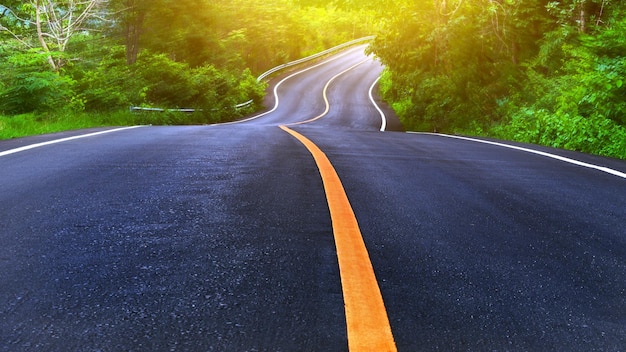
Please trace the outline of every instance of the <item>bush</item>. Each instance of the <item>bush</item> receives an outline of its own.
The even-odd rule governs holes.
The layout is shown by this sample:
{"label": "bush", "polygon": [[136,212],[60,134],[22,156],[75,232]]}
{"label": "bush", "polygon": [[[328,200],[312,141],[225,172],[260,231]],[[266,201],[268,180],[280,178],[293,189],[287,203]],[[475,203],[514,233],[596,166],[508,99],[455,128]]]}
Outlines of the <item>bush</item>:
{"label": "bush", "polygon": [[626,159],[626,129],[610,119],[597,115],[587,118],[580,116],[571,116],[567,114],[553,114],[543,109],[535,110],[531,108],[522,108],[506,122],[493,128],[490,133],[497,138],[514,140],[585,152]]}
{"label": "bush", "polygon": [[7,114],[20,114],[32,112],[47,112],[69,108],[83,108],[80,100],[74,99],[74,92],[73,88],[76,82],[71,77],[50,71],[45,62],[45,57],[37,52],[29,52],[12,55],[9,60],[5,62],[0,73],[0,80],[4,83],[0,88],[0,112]]}
{"label": "bush", "polygon": [[190,68],[188,64],[174,61],[162,54],[154,54],[147,51],[142,52],[136,64],[128,66],[125,61],[123,49],[120,45],[94,67],[86,71],[75,70],[74,75],[81,75],[80,88],[80,97],[85,103],[87,111],[114,111],[134,106],[156,107],[165,109],[186,108],[194,108],[202,111],[195,114],[176,114],[170,113],[149,115],[144,113],[141,118],[152,124],[192,124],[214,122],[230,119],[248,111],[244,110],[235,110],[234,106],[251,99],[260,104],[264,93],[264,86],[257,83],[249,69],[239,74],[226,70],[220,70],[211,65]]}
{"label": "bush", "polygon": [[102,56],[96,63],[90,66],[81,67],[77,67],[71,72],[78,81],[77,90],[81,92],[79,96],[85,103],[85,109],[88,111],[114,111],[122,109],[128,109],[129,105],[140,104],[143,100],[142,93],[143,83],[134,78],[128,65],[126,65],[124,47],[122,46],[112,46],[109,51]]}

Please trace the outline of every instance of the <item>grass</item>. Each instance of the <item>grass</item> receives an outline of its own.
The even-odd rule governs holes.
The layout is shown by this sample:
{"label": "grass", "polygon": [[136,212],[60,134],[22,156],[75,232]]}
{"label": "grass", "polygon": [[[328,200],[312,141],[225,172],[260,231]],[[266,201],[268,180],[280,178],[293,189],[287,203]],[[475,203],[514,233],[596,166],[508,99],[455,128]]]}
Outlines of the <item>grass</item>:
{"label": "grass", "polygon": [[[62,112],[58,113],[38,114],[33,113],[11,116],[0,115],[0,140],[80,129],[98,127],[146,125],[198,125],[228,121],[239,116],[239,114],[228,116],[208,116],[198,112],[192,114],[168,112],[144,112],[117,111],[113,112],[88,113]],[[245,114],[244,110],[239,113]]]}
{"label": "grass", "polygon": [[119,112],[117,113],[108,113],[90,114],[80,113],[78,114],[70,113],[38,115],[32,113],[12,116],[0,116],[0,139],[9,139],[27,136],[58,132],[85,128],[111,126],[124,126],[134,124],[130,112],[124,113]]}

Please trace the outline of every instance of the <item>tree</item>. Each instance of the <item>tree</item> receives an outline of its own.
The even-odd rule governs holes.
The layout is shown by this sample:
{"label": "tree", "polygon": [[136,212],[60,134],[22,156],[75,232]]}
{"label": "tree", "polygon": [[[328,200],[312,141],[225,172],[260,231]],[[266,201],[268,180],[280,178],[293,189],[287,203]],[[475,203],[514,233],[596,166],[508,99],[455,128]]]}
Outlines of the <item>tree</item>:
{"label": "tree", "polygon": [[30,0],[21,3],[17,2],[11,2],[6,5],[0,5],[3,15],[0,19],[0,31],[7,32],[27,48],[40,47],[46,55],[48,63],[53,71],[58,72],[64,64],[65,60],[63,56],[72,37],[77,33],[89,30],[89,25],[94,21],[104,21],[101,11],[106,0],[63,0],[59,1],[49,0]]}

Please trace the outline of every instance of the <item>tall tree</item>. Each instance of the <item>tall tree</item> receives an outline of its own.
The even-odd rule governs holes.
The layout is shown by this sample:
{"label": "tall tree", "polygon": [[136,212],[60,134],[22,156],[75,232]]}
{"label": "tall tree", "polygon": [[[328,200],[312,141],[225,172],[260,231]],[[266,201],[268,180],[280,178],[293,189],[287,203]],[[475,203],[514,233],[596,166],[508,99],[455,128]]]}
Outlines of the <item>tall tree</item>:
{"label": "tall tree", "polygon": [[139,42],[143,29],[143,25],[145,18],[146,11],[144,10],[145,1],[137,0],[123,0],[124,8],[123,22],[124,30],[124,36],[126,52],[126,60],[129,65],[135,63],[140,49]]}
{"label": "tall tree", "polygon": [[[58,72],[64,64],[63,54],[66,50],[71,38],[77,33],[88,30],[90,20],[104,20],[100,12],[106,0],[65,0],[61,1],[47,0],[30,0],[20,3],[12,2],[0,6],[3,10],[4,15],[0,24],[0,31],[7,32],[25,46],[31,48],[39,46],[46,55],[48,63],[53,71]],[[34,31],[31,24],[34,24]]]}

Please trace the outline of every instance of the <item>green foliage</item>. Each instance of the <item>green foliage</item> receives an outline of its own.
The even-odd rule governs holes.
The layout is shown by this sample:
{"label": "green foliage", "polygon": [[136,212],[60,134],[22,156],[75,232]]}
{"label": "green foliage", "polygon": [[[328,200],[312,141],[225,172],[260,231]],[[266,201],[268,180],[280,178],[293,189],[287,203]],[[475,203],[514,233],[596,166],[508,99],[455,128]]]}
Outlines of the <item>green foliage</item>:
{"label": "green foliage", "polygon": [[[121,39],[118,43],[127,45],[127,51],[132,50],[134,44],[151,52],[164,54],[174,61],[187,63],[192,68],[210,64],[221,69],[238,70],[249,68],[255,74],[259,74],[272,67],[360,36],[372,35],[376,14],[370,10],[343,9],[324,3],[313,6],[292,0],[269,0],[261,2],[246,0],[218,0],[212,1],[196,0],[111,0],[112,11],[118,11],[124,14],[110,31]],[[122,11],[129,3],[133,3],[130,11]]]}
{"label": "green foliage", "polygon": [[70,77],[50,71],[45,64],[45,57],[37,52],[30,51],[26,53],[14,53],[7,61],[2,64],[0,75],[3,84],[0,88],[0,112],[8,114],[20,114],[30,112],[46,112],[68,108],[80,108],[81,104],[74,99],[75,95],[73,89],[75,81]]}
{"label": "green foliage", "polygon": [[559,39],[545,42],[536,59],[529,62],[524,83],[520,91],[510,95],[509,100],[501,108],[502,115],[507,118],[490,132],[496,136],[622,158],[626,158],[626,88],[623,83],[626,76],[626,57],[619,48],[623,48],[626,31],[626,22],[622,18],[613,21],[610,27],[596,29],[594,34],[576,33],[565,33],[559,28],[545,37]]}
{"label": "green foliage", "polygon": [[173,112],[153,113],[131,113],[128,109],[106,112],[79,112],[67,111],[43,114],[39,113],[32,113],[7,116],[0,115],[0,139],[18,138],[24,136],[58,132],[77,129],[95,127],[118,126],[151,125],[180,125],[203,124],[216,121],[209,121],[205,115],[201,113],[190,114]]}
{"label": "green foliage", "polygon": [[[17,116],[0,118],[0,131],[10,125],[28,129],[38,124],[44,128],[68,128],[112,124],[202,124],[233,119],[249,111],[234,109],[234,105],[253,99],[257,106],[261,104],[265,86],[257,84],[254,76],[274,66],[361,36],[370,35],[376,27],[379,33],[371,49],[387,67],[380,84],[383,95],[399,115],[407,129],[459,133],[478,133],[626,158],[625,143],[626,108],[626,3],[606,0],[515,1],[469,0],[437,0],[421,2],[410,0],[268,0],[260,3],[247,0],[108,0],[107,22],[92,16],[68,41],[49,50],[27,48],[40,46],[33,21],[34,7],[26,1],[3,1],[12,12],[0,17],[0,39],[0,113]],[[197,108],[199,113],[128,113],[129,105],[171,108]],[[59,1],[58,13],[69,13]],[[51,70],[50,61],[59,63]]]}
{"label": "green foliage", "polygon": [[[207,65],[191,68],[188,64],[174,61],[163,54],[155,54],[145,51],[140,55],[137,62],[131,66],[126,65],[123,59],[123,47],[118,46],[96,66],[83,74],[80,84],[81,91],[80,98],[86,102],[86,109],[90,111],[109,111],[126,109],[130,106],[152,106],[168,108],[192,108],[205,110],[204,120],[200,121],[196,118],[195,122],[217,121],[237,116],[241,113],[232,109],[235,105],[251,99],[257,103],[261,102],[265,87],[257,82],[248,69],[238,73],[225,70],[220,70],[211,65]],[[179,116],[168,116],[158,123],[169,124],[185,124],[185,117],[192,119],[189,115],[183,114]]]}
{"label": "green foliage", "polygon": [[[195,108],[201,112],[193,114],[163,113],[136,113],[137,120],[125,118],[117,124],[135,123],[168,124],[208,123],[233,119],[250,112],[262,104],[266,85],[257,83],[255,76],[272,67],[307,55],[354,38],[371,34],[375,16],[371,6],[358,10],[345,4],[306,4],[293,0],[271,0],[263,2],[252,2],[248,0],[111,0],[99,3],[108,7],[84,23],[80,31],[72,32],[71,40],[50,48],[59,52],[50,52],[41,48],[33,21],[34,8],[30,2],[10,1],[3,2],[11,11],[0,17],[0,25],[11,31],[0,30],[0,114],[27,116],[32,112],[44,118],[36,119],[43,125],[51,124],[54,115],[77,119],[76,126],[84,126],[81,111],[94,113],[93,125],[102,123],[97,116],[115,114],[119,111],[128,111],[129,106],[144,106],[166,108]],[[47,11],[69,15],[64,2],[53,2]],[[251,108],[235,109],[234,106],[250,100],[254,102]],[[59,64],[51,68],[50,59]],[[110,17],[103,21],[99,18],[105,15]],[[16,123],[24,118],[10,119]]]}
{"label": "green foliage", "polygon": [[626,4],[602,0],[567,0],[547,3],[535,0],[525,2],[476,0],[447,2],[437,0],[417,7],[408,0],[396,4],[398,10],[385,25],[372,47],[372,51],[380,57],[389,70],[381,85],[383,95],[397,112],[407,129],[460,133],[477,133],[626,158],[624,126],[626,121]]}
{"label": "green foliage", "polygon": [[596,115],[588,118],[578,115],[574,116],[561,113],[554,114],[544,110],[534,110],[530,108],[524,108],[513,114],[507,124],[502,124],[492,129],[491,134],[495,137],[545,145],[549,146],[599,154],[623,159],[626,154],[626,128],[609,119]]}
{"label": "green foliage", "polygon": [[64,111],[52,113],[31,113],[8,116],[4,116],[0,115],[0,139],[7,139],[39,134],[50,133],[83,128],[105,126],[136,125],[141,123],[137,116],[127,111],[107,113],[89,113],[81,112]]}
{"label": "green foliage", "polygon": [[102,57],[97,61],[93,62],[89,62],[89,67],[80,67],[70,73],[78,80],[77,86],[80,98],[85,101],[85,109],[88,111],[112,111],[122,109],[126,109],[132,105],[141,103],[144,98],[143,84],[134,78],[132,72],[131,67],[125,64],[124,50],[123,46],[110,46],[108,53],[102,53]]}
{"label": "green foliage", "polygon": [[514,63],[521,56],[514,47],[522,40],[521,36],[507,38],[509,32],[514,32],[508,17],[518,11],[518,5],[506,2],[498,6],[488,1],[459,2],[455,8],[436,1],[430,6],[421,6],[419,10],[409,7],[386,25],[382,34],[377,37],[372,49],[394,73],[393,80],[402,101],[410,101],[414,105],[413,116],[404,118],[417,120],[409,124],[426,130],[448,132],[464,129],[474,121],[485,122],[495,118],[497,100],[507,95],[510,89],[507,75],[514,77],[518,74]]}

